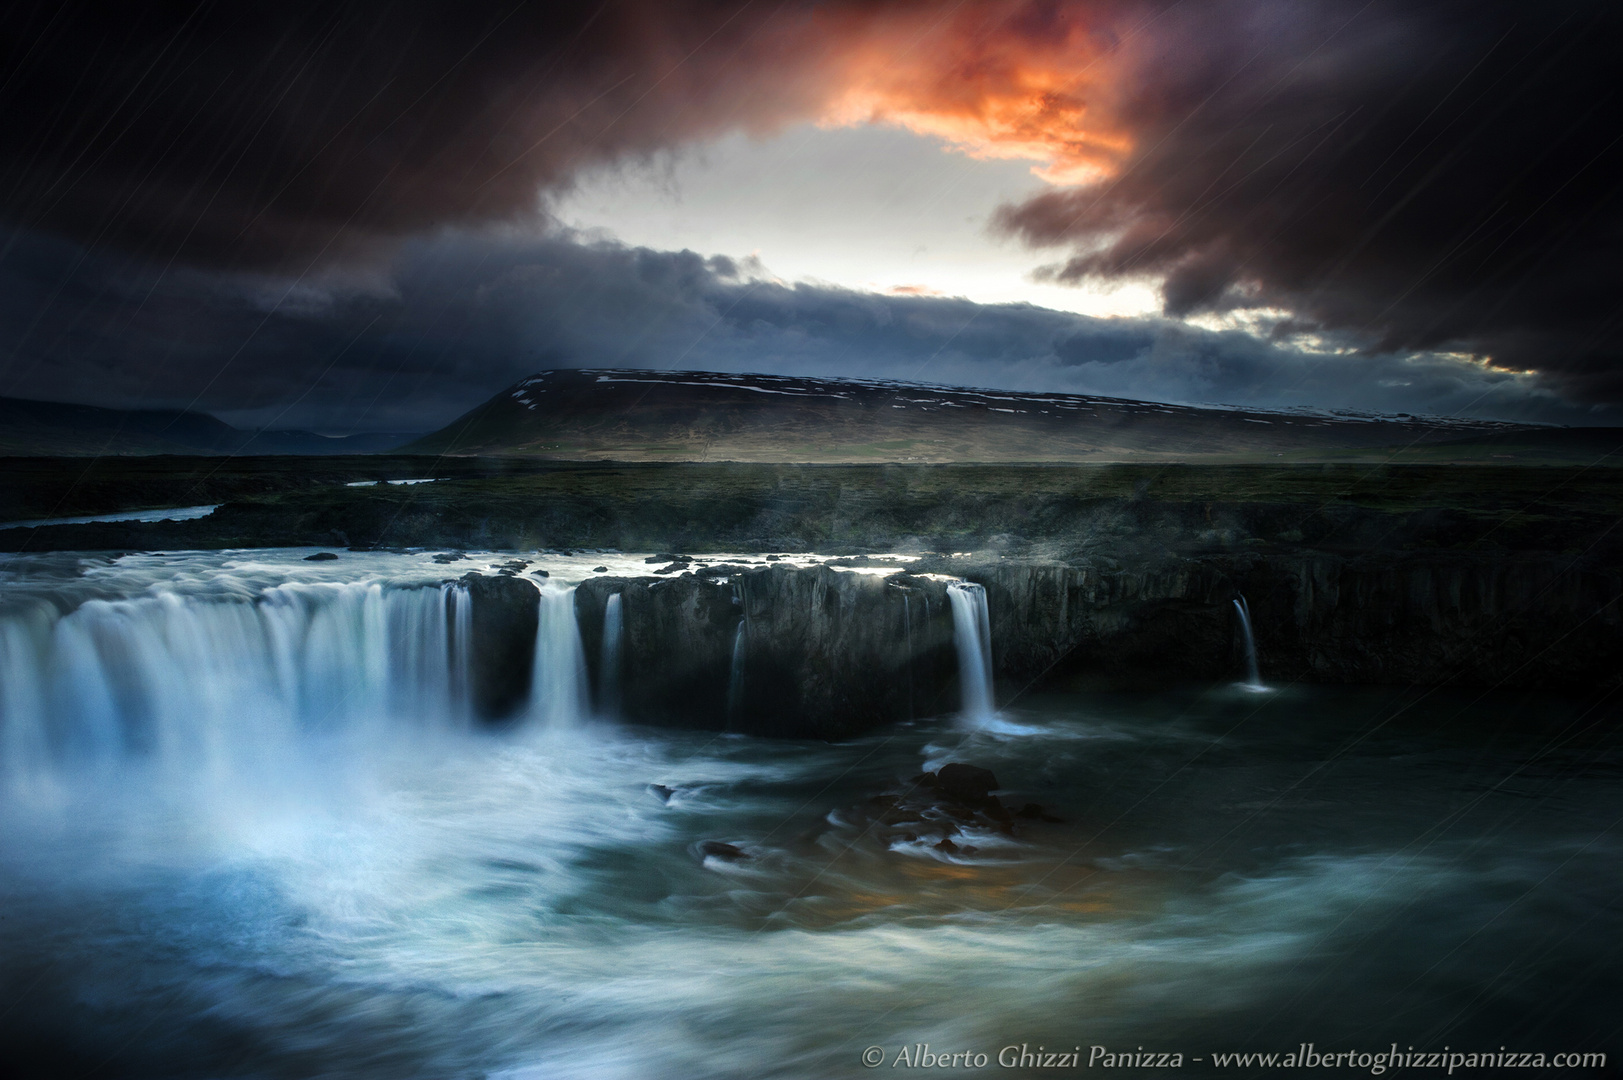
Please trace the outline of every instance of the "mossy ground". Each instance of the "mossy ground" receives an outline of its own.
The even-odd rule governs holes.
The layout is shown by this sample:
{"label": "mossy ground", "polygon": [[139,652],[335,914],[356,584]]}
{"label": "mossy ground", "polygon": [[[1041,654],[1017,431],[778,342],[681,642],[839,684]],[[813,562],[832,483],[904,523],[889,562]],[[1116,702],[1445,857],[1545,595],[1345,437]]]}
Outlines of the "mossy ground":
{"label": "mossy ground", "polygon": [[[1607,467],[1388,464],[790,465],[732,463],[564,463],[533,460],[381,456],[332,458],[27,460],[0,485],[0,504],[9,520],[214,502],[226,503],[216,514],[192,522],[72,526],[0,532],[0,545],[10,550],[270,546],[312,543],[364,546],[599,547],[675,549],[945,550],[1037,544],[1075,546],[1103,532],[1127,536],[1136,527],[1186,533],[1192,543],[1308,543],[1317,545],[1582,550],[1623,518],[1623,469]],[[356,481],[440,477],[431,484],[346,486]]]}

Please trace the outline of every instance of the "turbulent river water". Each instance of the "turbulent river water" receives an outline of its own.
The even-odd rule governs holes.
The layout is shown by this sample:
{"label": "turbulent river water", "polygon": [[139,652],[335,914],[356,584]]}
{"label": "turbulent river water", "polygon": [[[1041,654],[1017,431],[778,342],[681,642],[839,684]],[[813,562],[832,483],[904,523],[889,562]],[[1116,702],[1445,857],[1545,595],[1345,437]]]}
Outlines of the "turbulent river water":
{"label": "turbulent river water", "polygon": [[[321,564],[289,552],[13,560],[0,575],[0,1042],[20,1075],[227,1077],[836,1077],[910,1072],[921,1054],[986,1054],[990,1075],[1051,1075],[1051,1070],[997,1064],[1007,1046],[1070,1052],[1178,1052],[1186,1075],[1250,1073],[1213,1066],[1213,1052],[1408,1049],[1618,1051],[1623,750],[1605,701],[1392,688],[1183,686],[1152,693],[1064,692],[1026,697],[987,718],[924,718],[839,745],[631,727],[594,713],[588,697],[537,700],[531,720],[489,731],[461,707],[454,571],[420,556],[351,556]],[[862,807],[921,771],[956,760],[993,769],[1009,803],[1039,802],[1057,819],[959,837],[969,854],[881,837]],[[551,599],[605,556],[552,560]],[[746,859],[707,854],[707,840],[737,847]]]}

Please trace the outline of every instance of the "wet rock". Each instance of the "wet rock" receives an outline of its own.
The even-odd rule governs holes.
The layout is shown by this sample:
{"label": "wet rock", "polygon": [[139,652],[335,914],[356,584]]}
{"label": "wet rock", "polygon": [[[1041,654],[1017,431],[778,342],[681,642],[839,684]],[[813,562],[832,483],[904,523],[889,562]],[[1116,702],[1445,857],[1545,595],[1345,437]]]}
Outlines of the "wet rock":
{"label": "wet rock", "polygon": [[750,567],[746,564],[723,563],[709,566],[701,565],[697,576],[713,579],[725,577],[731,577],[748,571]]}
{"label": "wet rock", "polygon": [[977,848],[954,839],[971,829],[992,830],[1015,835],[1014,817],[990,792],[997,782],[989,770],[955,762],[959,767],[948,772],[945,786],[937,772],[919,774],[895,790],[885,792],[828,816],[835,828],[853,828],[889,848],[899,844],[925,843],[937,851],[971,855]]}
{"label": "wet rock", "polygon": [[[585,580],[576,592],[577,615],[594,680],[608,596],[622,595],[625,640],[621,716],[640,723],[723,728],[744,733],[790,737],[843,738],[885,723],[938,714],[956,705],[956,655],[943,582],[845,573],[822,567],[804,569],[778,565],[758,568],[726,566],[728,581],[718,580],[719,566],[698,575],[627,579],[604,577]],[[730,692],[736,655],[739,677],[735,692]]]}
{"label": "wet rock", "polygon": [[1623,572],[1602,562],[1531,554],[1508,558],[1489,551],[1374,553],[1380,542],[1361,533],[1376,522],[1346,511],[1345,552],[1313,551],[1138,555],[1123,561],[1094,556],[1070,565],[1001,563],[952,569],[987,588],[996,678],[1023,685],[1039,679],[1052,684],[1082,678],[1129,686],[1161,686],[1169,679],[1234,679],[1245,669],[1232,601],[1242,594],[1248,599],[1264,680],[1389,684],[1616,686],[1620,675],[1615,659],[1623,639]]}
{"label": "wet rock", "polygon": [[471,602],[470,635],[471,690],[475,710],[485,720],[501,720],[513,716],[527,703],[530,691],[539,612],[537,586],[521,578],[468,573],[459,582],[467,589]]}
{"label": "wet rock", "polygon": [[675,789],[659,784],[649,784],[646,789],[652,794],[659,798],[663,802],[668,802],[671,797],[675,794]]}
{"label": "wet rock", "polygon": [[698,845],[698,849],[702,857],[715,857],[728,861],[748,860],[750,856],[740,848],[730,843],[713,840],[705,840]]}
{"label": "wet rock", "polygon": [[1014,817],[991,792],[997,787],[996,777],[990,770],[962,763],[949,763],[934,773],[923,773],[910,780],[904,792],[903,801],[926,807],[937,816],[943,816],[967,825],[985,825],[1012,833]]}
{"label": "wet rock", "polygon": [[592,573],[606,573],[609,569],[605,566],[597,566],[592,569]]}
{"label": "wet rock", "polygon": [[941,767],[935,775],[936,785],[947,796],[958,801],[973,805],[983,805],[997,800],[990,794],[998,785],[995,774],[990,770],[962,763],[950,763]]}
{"label": "wet rock", "polygon": [[[1236,679],[1245,665],[1232,602],[1242,592],[1249,601],[1265,678],[1417,684],[1451,680],[1489,684],[1513,672],[1516,684],[1569,676],[1571,686],[1616,684],[1623,619],[1618,573],[1505,564],[1458,554],[1435,560],[1381,561],[1318,553],[1287,558],[1257,555],[1091,557],[1078,564],[928,562],[918,567],[982,583],[988,594],[994,676],[1000,689],[1098,679],[1109,685],[1163,685],[1170,679]],[[634,722],[711,728],[781,737],[846,738],[888,723],[950,712],[958,707],[957,662],[944,582],[905,572],[884,578],[770,561],[759,567],[715,563],[686,578],[682,555],[643,578],[590,578],[577,592],[577,612],[594,680],[606,598],[624,592],[623,715]],[[739,660],[737,693],[730,693],[735,647]],[[1560,635],[1581,624],[1586,633]]]}
{"label": "wet rock", "polygon": [[443,552],[437,554],[432,557],[432,561],[437,564],[449,564],[458,561],[466,560],[468,556],[459,552]]}
{"label": "wet rock", "polygon": [[323,551],[304,557],[304,561],[321,562],[338,560],[339,556],[335,553]]}

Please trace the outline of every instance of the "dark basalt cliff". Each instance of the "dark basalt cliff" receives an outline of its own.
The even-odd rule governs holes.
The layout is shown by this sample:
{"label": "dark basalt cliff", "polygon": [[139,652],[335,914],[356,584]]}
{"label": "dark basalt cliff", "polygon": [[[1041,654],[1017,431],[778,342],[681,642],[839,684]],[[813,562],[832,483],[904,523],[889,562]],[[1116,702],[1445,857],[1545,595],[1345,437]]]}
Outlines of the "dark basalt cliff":
{"label": "dark basalt cliff", "polygon": [[[1265,680],[1554,688],[1586,691],[1623,682],[1623,574],[1570,557],[1468,558],[1455,554],[1395,560],[1314,553],[1164,557],[1148,564],[1124,565],[1101,559],[1082,565],[941,560],[892,576],[781,566],[669,578],[593,579],[577,588],[576,610],[594,686],[598,685],[607,598],[621,595],[624,635],[619,711],[623,719],[789,737],[842,738],[889,722],[955,710],[958,705],[957,663],[945,576],[978,582],[986,587],[999,701],[1006,703],[1030,689],[1080,676],[1131,684],[1238,677],[1242,669],[1234,599],[1243,594],[1250,604]],[[476,699],[485,716],[510,714],[527,692],[535,632],[535,587],[526,580],[473,576]]]}
{"label": "dark basalt cliff", "polygon": [[1236,676],[1242,668],[1238,624],[1232,601],[1243,594],[1250,606],[1264,677],[1273,681],[1593,688],[1623,681],[1623,574],[1566,557],[1495,559],[1441,555],[1400,560],[1311,553],[1169,559],[1151,567],[1000,565],[964,568],[963,575],[987,587],[995,668],[1007,691],[1076,672],[1093,672],[1136,681]]}
{"label": "dark basalt cliff", "polygon": [[522,710],[531,692],[536,637],[538,632],[538,590],[531,582],[509,576],[486,576],[471,572],[460,579],[471,599],[469,658],[472,705],[479,715],[492,720],[505,719]]}
{"label": "dark basalt cliff", "polygon": [[640,722],[683,724],[781,736],[842,737],[889,722],[945,711],[955,706],[956,663],[943,583],[904,575],[887,578],[817,567],[798,569],[783,566],[741,573],[728,579],[686,575],[672,579],[595,579],[577,589],[577,611],[595,684],[599,681],[600,643],[608,596],[621,594],[627,646],[620,683],[623,717]]}

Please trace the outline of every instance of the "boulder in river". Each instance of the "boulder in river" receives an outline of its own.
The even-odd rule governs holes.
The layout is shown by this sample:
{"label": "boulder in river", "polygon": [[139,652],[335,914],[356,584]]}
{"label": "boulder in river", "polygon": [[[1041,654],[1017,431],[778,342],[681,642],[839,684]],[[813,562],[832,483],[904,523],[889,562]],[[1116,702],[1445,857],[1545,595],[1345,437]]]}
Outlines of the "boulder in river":
{"label": "boulder in river", "polygon": [[699,843],[698,848],[701,857],[716,857],[728,862],[746,860],[751,858],[744,850],[733,844],[715,840],[706,840]]}
{"label": "boulder in river", "polygon": [[935,774],[923,774],[934,777],[934,785],[948,797],[970,805],[982,805],[997,801],[991,792],[999,786],[992,770],[957,762],[942,766]]}

